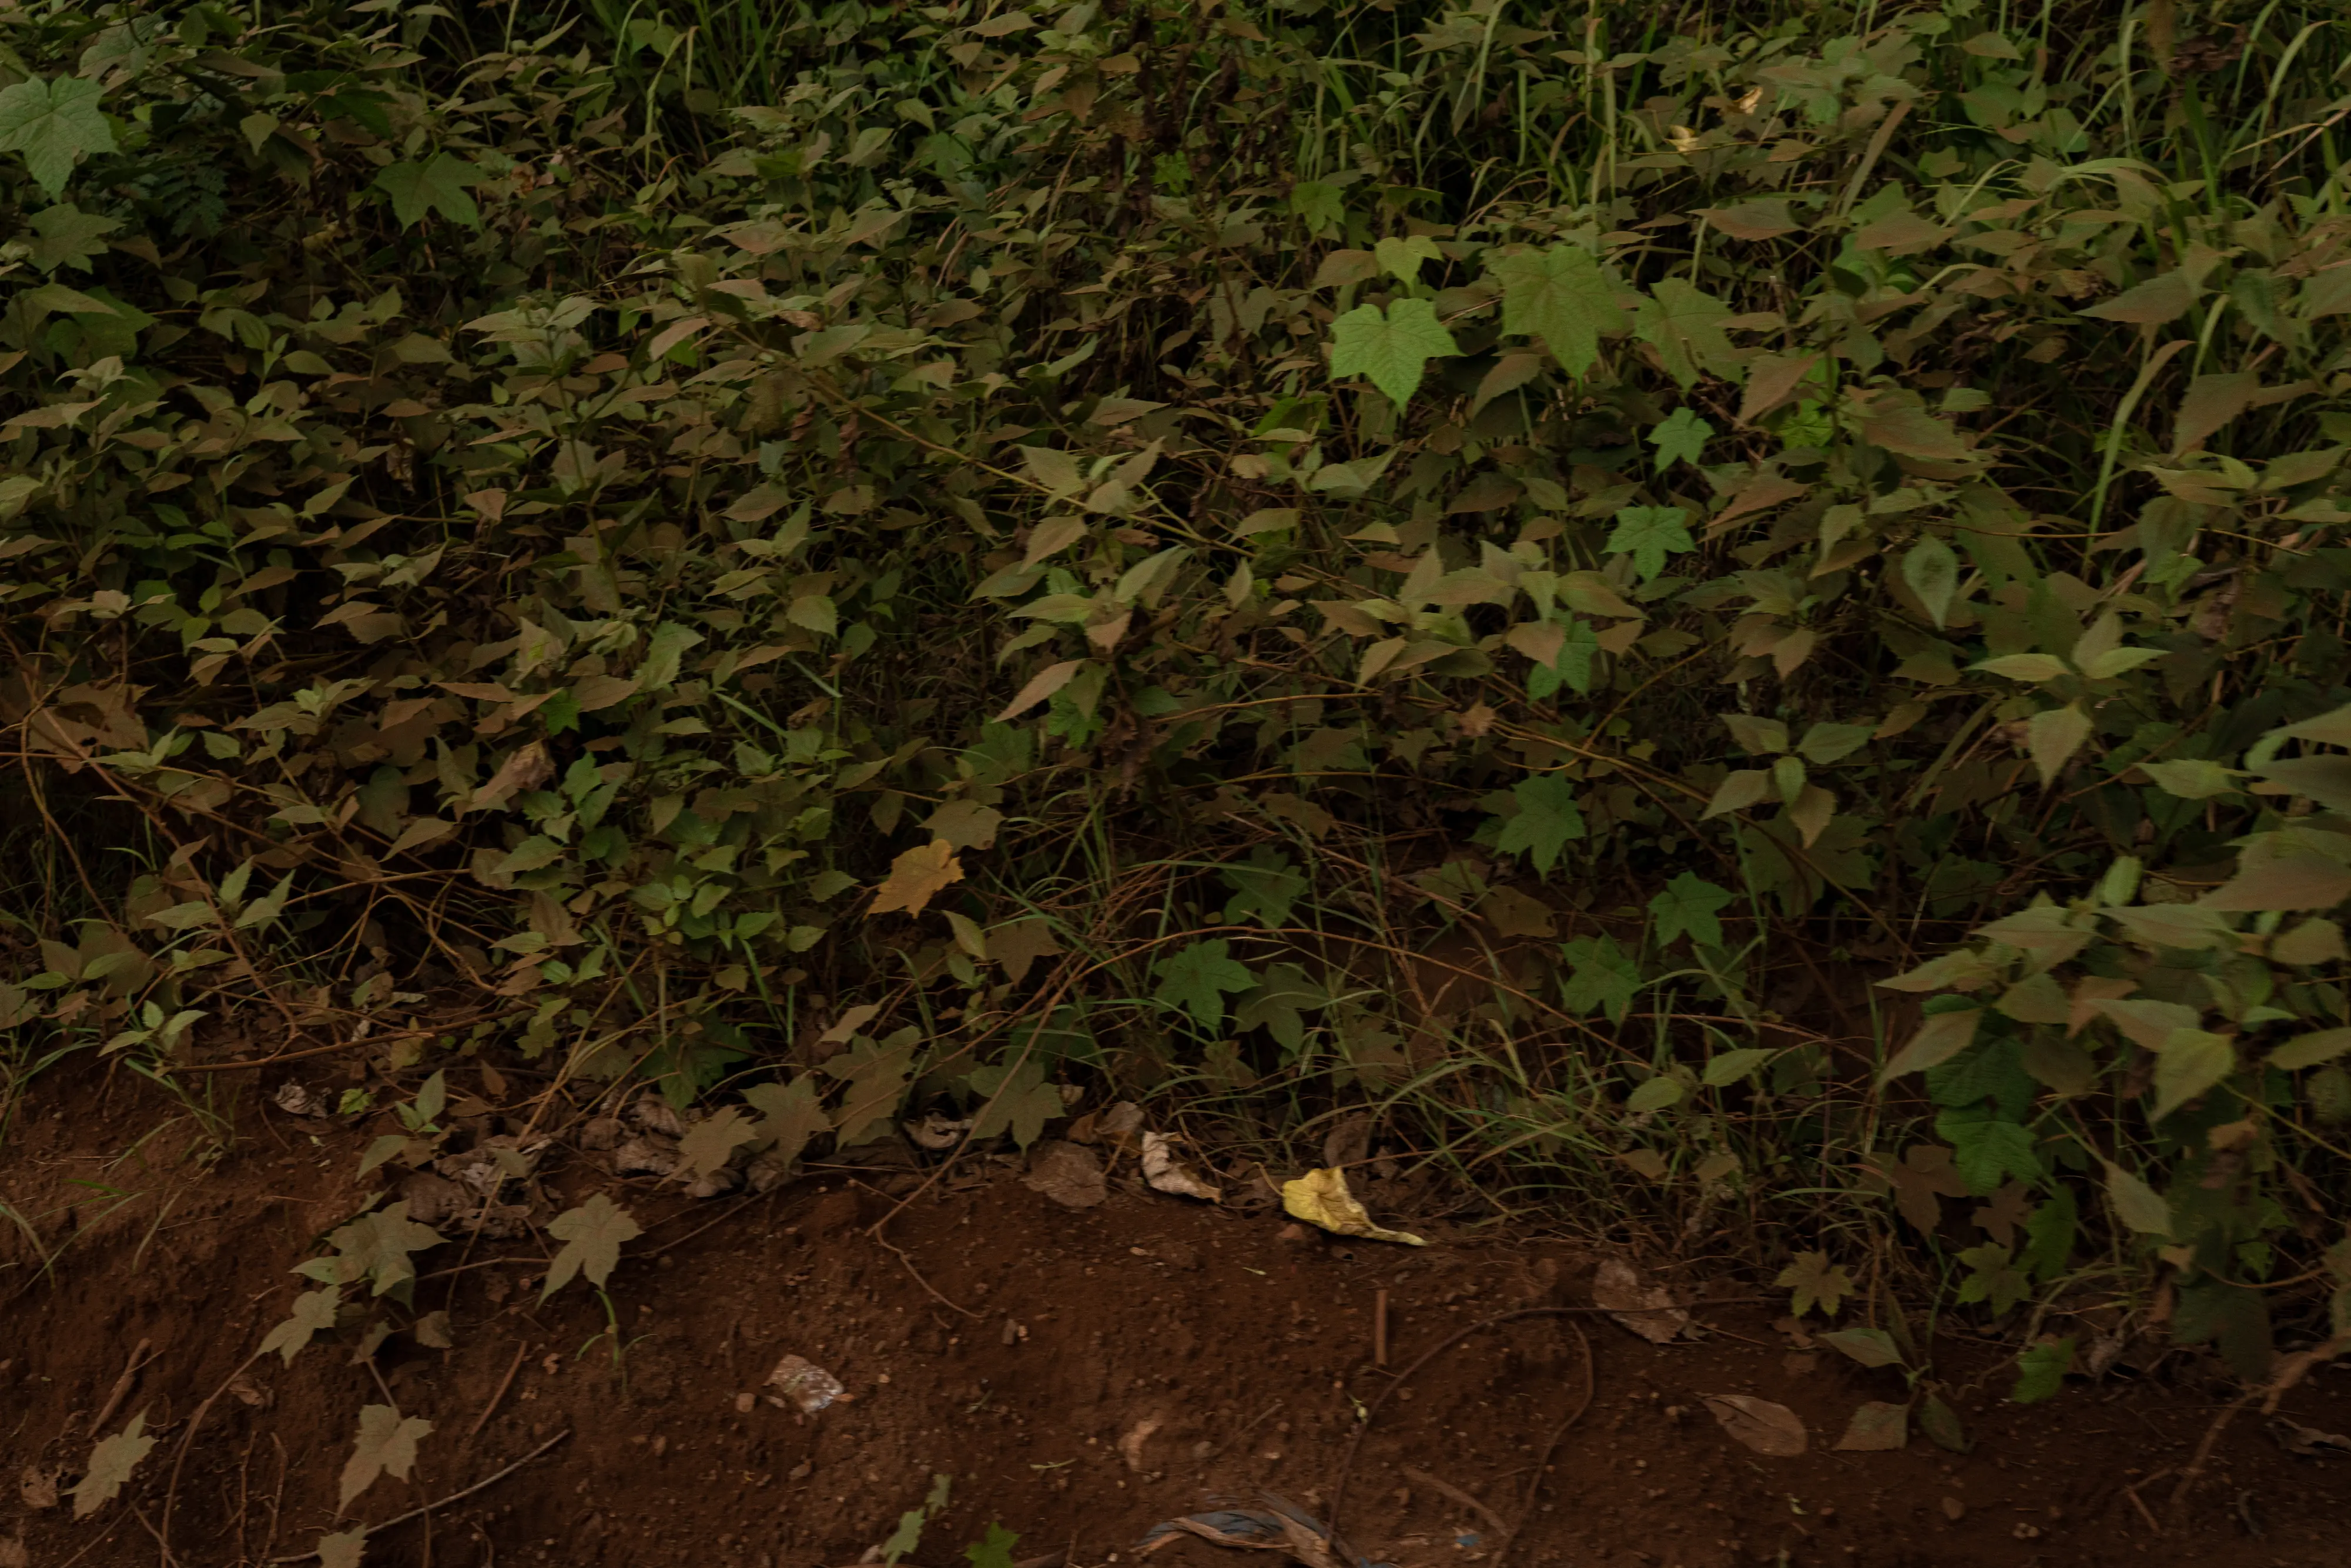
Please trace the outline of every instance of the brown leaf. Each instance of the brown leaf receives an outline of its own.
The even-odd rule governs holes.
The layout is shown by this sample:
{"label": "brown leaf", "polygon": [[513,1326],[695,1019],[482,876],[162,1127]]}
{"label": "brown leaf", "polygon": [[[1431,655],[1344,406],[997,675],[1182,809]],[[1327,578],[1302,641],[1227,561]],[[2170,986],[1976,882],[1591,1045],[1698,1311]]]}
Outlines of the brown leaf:
{"label": "brown leaf", "polygon": [[1670,1293],[1661,1287],[1649,1283],[1633,1265],[1621,1259],[1610,1258],[1602,1263],[1595,1273],[1592,1289],[1593,1303],[1610,1313],[1616,1322],[1652,1342],[1664,1344],[1678,1337],[1689,1323],[1688,1313],[1676,1305]]}
{"label": "brown leaf", "polygon": [[502,809],[515,794],[538,788],[553,777],[553,765],[543,744],[534,740],[518,748],[506,759],[490,781],[473,793],[469,806],[472,811]]}
{"label": "brown leaf", "polygon": [[1082,1209],[1097,1206],[1107,1198],[1106,1182],[1099,1159],[1089,1150],[1069,1142],[1054,1141],[1042,1145],[1023,1184],[1065,1207]]}
{"label": "brown leaf", "polygon": [[1809,1433],[1801,1418],[1787,1406],[1745,1395],[1705,1396],[1705,1403],[1727,1433],[1751,1450],[1771,1457],[1796,1457],[1807,1451]]}
{"label": "brown leaf", "polygon": [[953,845],[942,838],[904,852],[895,858],[891,873],[878,890],[869,915],[898,911],[916,915],[946,886],[962,880],[964,873]]}

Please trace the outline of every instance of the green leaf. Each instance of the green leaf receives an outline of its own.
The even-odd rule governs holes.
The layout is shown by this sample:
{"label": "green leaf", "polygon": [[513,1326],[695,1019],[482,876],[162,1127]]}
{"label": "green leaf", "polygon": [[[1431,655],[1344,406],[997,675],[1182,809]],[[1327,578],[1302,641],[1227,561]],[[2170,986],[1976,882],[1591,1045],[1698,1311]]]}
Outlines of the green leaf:
{"label": "green leaf", "polygon": [[2027,748],[2043,786],[2051,783],[2071,758],[2089,737],[2094,728],[2093,720],[2078,702],[2062,707],[2043,710],[2032,716],[2026,722]]}
{"label": "green leaf", "polygon": [[813,1074],[804,1074],[788,1084],[771,1083],[756,1084],[743,1091],[743,1098],[762,1115],[755,1133],[761,1141],[772,1141],[770,1157],[787,1167],[799,1159],[811,1140],[832,1130],[832,1121],[821,1105],[821,1088]]}
{"label": "green leaf", "polygon": [[2062,1390],[2064,1377],[2073,1370],[2076,1340],[2070,1336],[2060,1339],[2044,1340],[2026,1349],[2018,1359],[2019,1375],[2009,1398],[2018,1404],[2033,1404],[2051,1398]]}
{"label": "green leaf", "polygon": [[1495,843],[1499,852],[1526,854],[1538,872],[1547,875],[1556,863],[1566,842],[1584,836],[1585,828],[1571,781],[1560,774],[1543,774],[1520,781],[1511,791],[1519,810],[1503,823]]}
{"label": "green leaf", "polygon": [[71,1490],[76,1519],[84,1518],[118,1495],[137,1467],[155,1447],[158,1439],[144,1435],[144,1409],[134,1415],[121,1431],[95,1444],[83,1477]]}
{"label": "green leaf", "polygon": [[1956,1411],[1938,1396],[1929,1394],[1919,1406],[1919,1427],[1932,1442],[1950,1452],[1964,1455],[1971,1449],[1972,1445]]}
{"label": "green leaf", "polygon": [[1694,548],[1694,541],[1686,525],[1689,513],[1678,507],[1628,507],[1615,512],[1615,525],[1604,548],[1609,553],[1632,555],[1636,571],[1643,581],[1652,580],[1663,571],[1668,554],[1687,552]]}
{"label": "green leaf", "polygon": [[434,1430],[433,1423],[419,1417],[402,1417],[395,1406],[369,1404],[361,1409],[353,1453],[341,1472],[340,1482],[340,1505],[345,1508],[381,1475],[387,1472],[402,1480],[410,1477],[416,1458],[418,1442]]}
{"label": "green leaf", "polygon": [[585,1203],[563,1213],[549,1223],[549,1234],[565,1243],[550,1264],[541,1292],[541,1301],[582,1271],[591,1285],[601,1289],[617,1262],[621,1245],[643,1234],[631,1214],[601,1192],[591,1195]]}
{"label": "green leaf", "polygon": [[1595,256],[1577,246],[1558,246],[1546,250],[1524,250],[1500,258],[1490,267],[1491,275],[1502,285],[1503,333],[1538,338],[1572,376],[1582,377],[1597,360],[1599,338],[1624,330],[1625,319]]}
{"label": "green leaf", "polygon": [[1042,1067],[1033,1058],[1014,1067],[1000,1065],[975,1070],[968,1081],[973,1091],[989,1101],[978,1115],[970,1136],[976,1141],[988,1139],[1009,1130],[1017,1146],[1025,1151],[1039,1139],[1048,1121],[1066,1115],[1066,1107],[1057,1086],[1046,1081]]}
{"label": "green leaf", "polygon": [[735,1149],[758,1136],[755,1124],[737,1107],[728,1106],[688,1127],[679,1142],[677,1173],[681,1179],[705,1176],[726,1166]]}
{"label": "green leaf", "polygon": [[1570,1011],[1583,1016],[1602,1010],[1612,1021],[1620,1022],[1644,984],[1637,962],[1620,948],[1613,936],[1580,937],[1562,944],[1562,954],[1571,971],[1562,985],[1563,1004]]}
{"label": "green leaf", "polygon": [[1737,1048],[1719,1053],[1708,1061],[1702,1074],[1702,1082],[1708,1087],[1726,1087],[1741,1082],[1775,1053],[1767,1048]]}
{"label": "green leaf", "polygon": [[1937,1133],[1952,1147],[1952,1167],[1973,1196],[1990,1196],[2011,1176],[2032,1181],[2043,1175],[2031,1129],[2023,1124],[2002,1118],[1989,1106],[1940,1112],[1936,1123]]}
{"label": "green leaf", "polygon": [[408,1203],[403,1199],[381,1211],[363,1216],[337,1229],[328,1239],[341,1254],[335,1261],[338,1282],[350,1282],[364,1278],[372,1281],[374,1295],[381,1296],[416,1275],[409,1254],[444,1243],[448,1239],[431,1228],[408,1218]]}
{"label": "green leaf", "polygon": [[2163,792],[2179,799],[2199,800],[2236,791],[2235,779],[2244,776],[2243,770],[2231,768],[2207,759],[2184,759],[2167,762],[2142,762],[2137,766]]}
{"label": "green leaf", "polygon": [[45,273],[53,273],[63,266],[87,272],[91,270],[89,259],[104,253],[106,246],[103,236],[123,226],[120,219],[83,213],[77,207],[69,204],[49,207],[29,219],[36,237],[25,242],[32,263]]}
{"label": "green leaf", "polygon": [[2127,1228],[2139,1234],[2168,1238],[2172,1234],[2173,1222],[2168,1205],[2156,1190],[2136,1174],[2114,1163],[2105,1161],[2106,1195],[2116,1215]]}
{"label": "green leaf", "polygon": [[1905,1358],[1889,1333],[1880,1329],[1855,1327],[1815,1337],[1868,1369],[1904,1364]]}
{"label": "green leaf", "polygon": [[1666,420],[1650,430],[1646,439],[1656,448],[1656,467],[1661,474],[1679,460],[1698,464],[1707,444],[1717,433],[1712,425],[1687,407],[1676,409]]}
{"label": "green leaf", "polygon": [[1844,1301],[1855,1292],[1855,1283],[1844,1265],[1833,1265],[1823,1251],[1800,1252],[1774,1281],[1779,1287],[1792,1291],[1791,1314],[1801,1319],[1817,1307],[1825,1316],[1835,1317]]}
{"label": "green leaf", "polygon": [[1317,236],[1340,229],[1344,225],[1345,212],[1343,191],[1335,185],[1313,181],[1301,181],[1292,187],[1290,197],[1290,209]]}
{"label": "green leaf", "polygon": [[1686,935],[1698,946],[1719,947],[1724,938],[1719,913],[1735,901],[1730,893],[1687,872],[1680,873],[1648,903],[1654,939],[1661,948]]}
{"label": "green leaf", "polygon": [[2035,1207],[2025,1223],[2026,1244],[2018,1260],[2043,1281],[2053,1281],[2067,1271],[2079,1230],[2079,1207],[2071,1186],[2060,1186],[2053,1196]]}
{"label": "green leaf", "polygon": [[1257,982],[1248,968],[1228,956],[1228,942],[1220,938],[1196,942],[1159,961],[1154,967],[1158,982],[1153,993],[1155,999],[1182,1009],[1204,1028],[1214,1030],[1225,1017],[1224,993],[1250,990]]}
{"label": "green leaf", "polygon": [[2351,1049],[2351,1029],[2337,1028],[2299,1036],[2278,1047],[2268,1058],[2268,1065],[2287,1071],[2296,1071],[2330,1062]]}
{"label": "green leaf", "polygon": [[1014,1568],[1012,1548],[1021,1537],[998,1523],[990,1522],[982,1540],[967,1547],[963,1554],[974,1568]]}
{"label": "green leaf", "polygon": [[430,211],[470,229],[480,227],[480,212],[466,188],[481,183],[482,176],[473,165],[447,152],[437,152],[426,162],[402,162],[387,166],[379,172],[373,184],[390,197],[395,217],[403,228],[414,227]]}
{"label": "green leaf", "polygon": [[2158,1100],[2149,1120],[2158,1123],[2188,1103],[2202,1095],[2234,1071],[2238,1061],[2231,1038],[2201,1030],[2181,1029],[2168,1036],[2158,1050],[2154,1082]]}
{"label": "green leaf", "polygon": [[1325,988],[1312,981],[1302,967],[1285,962],[1268,966],[1261,983],[1239,999],[1234,1017],[1236,1030],[1266,1029],[1284,1051],[1293,1056],[1304,1046],[1305,1013],[1319,1011],[1328,1006],[1331,999]]}
{"label": "green leaf", "polygon": [[84,157],[118,151],[110,122],[99,106],[102,90],[97,82],[73,77],[60,77],[52,80],[30,79],[0,90],[0,152],[21,152],[34,179],[53,200],[63,191],[76,164]]}
{"label": "green leaf", "polygon": [[1290,859],[1272,845],[1256,845],[1246,862],[1229,863],[1223,871],[1224,879],[1236,892],[1222,912],[1225,922],[1233,925],[1251,917],[1269,929],[1287,925],[1291,906],[1308,890],[1308,880]]}
{"label": "green leaf", "polygon": [[1926,535],[1900,559],[1899,567],[1903,580],[1928,612],[1931,623],[1939,629],[1945,624],[1959,584],[1959,561],[1955,551],[1938,536]]}
{"label": "green leaf", "polygon": [[1688,388],[1702,371],[1736,380],[1740,367],[1740,355],[1724,332],[1723,324],[1732,314],[1727,304],[1680,278],[1668,278],[1657,283],[1651,298],[1643,300],[1636,316],[1635,329],[1639,337],[1656,349],[1664,366],[1680,386]]}
{"label": "green leaf", "polygon": [[1395,300],[1384,313],[1369,303],[1356,308],[1332,323],[1333,345],[1330,373],[1334,379],[1359,374],[1368,377],[1399,409],[1407,404],[1422,379],[1425,365],[1430,358],[1457,355],[1459,351],[1451,334],[1437,319],[1433,303],[1418,298]]}
{"label": "green leaf", "polygon": [[1626,1098],[1625,1110],[1635,1114],[1652,1113],[1665,1109],[1681,1102],[1687,1092],[1683,1081],[1667,1074],[1659,1074],[1639,1084]]}
{"label": "green leaf", "polygon": [[283,1364],[287,1365],[317,1333],[333,1328],[342,1294],[340,1287],[329,1286],[297,1296],[290,1317],[274,1327],[262,1342],[256,1354],[265,1354],[274,1351],[281,1354]]}

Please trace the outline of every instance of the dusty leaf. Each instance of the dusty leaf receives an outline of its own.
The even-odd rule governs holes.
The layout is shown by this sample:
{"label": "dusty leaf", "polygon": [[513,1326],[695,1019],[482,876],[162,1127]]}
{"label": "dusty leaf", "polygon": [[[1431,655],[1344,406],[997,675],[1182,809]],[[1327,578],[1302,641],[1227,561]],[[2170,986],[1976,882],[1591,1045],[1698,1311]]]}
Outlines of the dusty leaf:
{"label": "dusty leaf", "polygon": [[95,1443],[83,1478],[71,1489],[75,1518],[84,1518],[118,1495],[138,1466],[156,1446],[157,1439],[144,1435],[144,1409],[132,1416],[120,1432]]}
{"label": "dusty leaf", "polygon": [[1777,1285],[1792,1292],[1791,1313],[1802,1318],[1816,1307],[1825,1315],[1834,1317],[1855,1287],[1846,1268],[1831,1263],[1824,1252],[1808,1251],[1800,1253],[1777,1278]]}
{"label": "dusty leaf", "polygon": [[411,1254],[444,1243],[447,1238],[409,1218],[407,1202],[403,1199],[339,1228],[328,1239],[339,1251],[334,1282],[346,1283],[366,1279],[372,1283],[372,1294],[379,1296],[416,1276]]}
{"label": "dusty leaf", "polygon": [[1815,1336],[1816,1342],[1830,1346],[1865,1367],[1873,1368],[1904,1364],[1905,1358],[1890,1334],[1880,1329],[1856,1327]]}
{"label": "dusty leaf", "polygon": [[352,1454],[341,1472],[339,1484],[340,1507],[344,1509],[381,1475],[388,1472],[400,1480],[409,1479],[415,1461],[418,1442],[434,1429],[432,1423],[420,1417],[402,1417],[396,1406],[370,1404],[361,1409]]}
{"label": "dusty leaf", "polygon": [[333,1328],[341,1298],[341,1289],[331,1285],[297,1296],[290,1317],[274,1327],[260,1344],[258,1354],[278,1353],[287,1365],[317,1333]]}
{"label": "dusty leaf", "polygon": [[1592,1288],[1593,1301],[1626,1329],[1656,1343],[1666,1343],[1680,1337],[1690,1322],[1687,1312],[1676,1304],[1670,1292],[1648,1281],[1633,1264],[1618,1257],[1604,1260],[1595,1271]]}
{"label": "dusty leaf", "polygon": [[1023,1185],[1070,1208],[1088,1208],[1102,1203],[1109,1194],[1100,1159],[1090,1150],[1074,1144],[1057,1140],[1044,1145],[1034,1155]]}
{"label": "dusty leaf", "polygon": [[629,1211],[616,1205],[601,1192],[591,1195],[585,1203],[558,1216],[548,1227],[550,1235],[565,1243],[550,1264],[541,1293],[542,1301],[583,1271],[590,1285],[602,1288],[618,1260],[620,1247],[643,1233]]}
{"label": "dusty leaf", "polygon": [[1903,1405],[1871,1400],[1856,1408],[1835,1448],[1840,1451],[1897,1451],[1907,1446],[1908,1408]]}
{"label": "dusty leaf", "polygon": [[736,1107],[729,1106],[687,1128],[678,1145],[679,1163],[674,1174],[681,1182],[709,1175],[726,1166],[736,1149],[759,1136],[758,1127]]}
{"label": "dusty leaf", "polygon": [[321,1568],[362,1568],[368,1531],[363,1525],[321,1537],[314,1550]]}
{"label": "dusty leaf", "polygon": [[754,1085],[743,1091],[745,1099],[762,1117],[755,1130],[756,1138],[772,1143],[771,1156],[786,1166],[799,1159],[812,1138],[832,1131],[832,1120],[821,1106],[821,1088],[813,1075],[804,1074],[788,1084],[766,1083]]}
{"label": "dusty leaf", "polygon": [[1705,1403],[1727,1434],[1749,1448],[1770,1457],[1796,1457],[1807,1451],[1809,1433],[1800,1416],[1785,1406],[1744,1395],[1705,1396]]}

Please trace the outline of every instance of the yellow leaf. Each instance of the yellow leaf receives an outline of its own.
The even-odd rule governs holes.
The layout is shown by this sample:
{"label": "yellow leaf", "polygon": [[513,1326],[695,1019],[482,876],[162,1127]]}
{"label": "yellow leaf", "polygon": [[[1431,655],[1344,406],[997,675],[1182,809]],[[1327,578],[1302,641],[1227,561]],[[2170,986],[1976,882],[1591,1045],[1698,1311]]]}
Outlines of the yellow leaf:
{"label": "yellow leaf", "polygon": [[1426,1245],[1424,1239],[1409,1233],[1387,1229],[1374,1223],[1359,1200],[1352,1195],[1342,1169],[1322,1167],[1282,1186],[1284,1212],[1336,1234],[1396,1242],[1416,1247]]}

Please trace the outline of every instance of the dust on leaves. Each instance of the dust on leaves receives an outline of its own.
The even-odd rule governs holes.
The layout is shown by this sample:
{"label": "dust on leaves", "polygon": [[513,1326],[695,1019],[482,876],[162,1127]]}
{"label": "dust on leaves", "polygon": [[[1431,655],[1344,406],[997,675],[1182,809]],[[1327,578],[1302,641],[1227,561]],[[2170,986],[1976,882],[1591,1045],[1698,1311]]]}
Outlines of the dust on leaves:
{"label": "dust on leaves", "polygon": [[564,1243],[551,1262],[541,1291],[542,1301],[576,1276],[584,1274],[590,1285],[601,1289],[617,1263],[621,1246],[643,1234],[632,1215],[601,1192],[591,1195],[584,1203],[559,1215],[548,1225],[549,1233]]}
{"label": "dust on leaves", "polygon": [[1801,1319],[1816,1308],[1827,1316],[1835,1317],[1844,1299],[1853,1293],[1855,1287],[1846,1268],[1832,1263],[1825,1254],[1816,1250],[1799,1253],[1792,1263],[1777,1277],[1776,1284],[1792,1291],[1791,1312]]}
{"label": "dust on leaves", "polygon": [[345,1509],[382,1474],[389,1473],[400,1479],[408,1479],[416,1459],[418,1442],[434,1430],[433,1423],[419,1417],[403,1417],[396,1406],[371,1403],[361,1408],[352,1454],[342,1469],[339,1482],[339,1508]]}
{"label": "dust on leaves", "polygon": [[118,1495],[139,1465],[156,1446],[157,1439],[145,1435],[145,1412],[142,1408],[119,1432],[94,1444],[83,1478],[71,1489],[75,1518],[84,1518]]}

